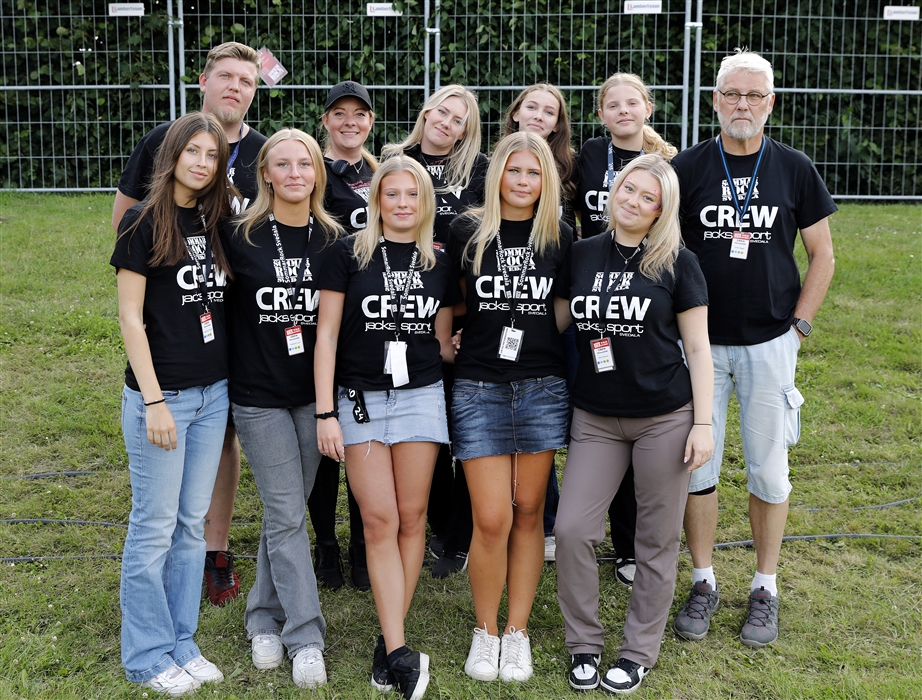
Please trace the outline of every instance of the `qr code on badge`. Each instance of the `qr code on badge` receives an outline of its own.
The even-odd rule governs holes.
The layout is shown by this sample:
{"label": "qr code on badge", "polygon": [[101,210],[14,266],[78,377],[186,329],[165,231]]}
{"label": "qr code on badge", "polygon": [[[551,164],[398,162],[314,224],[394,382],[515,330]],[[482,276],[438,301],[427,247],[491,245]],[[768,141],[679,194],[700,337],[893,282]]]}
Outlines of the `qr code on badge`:
{"label": "qr code on badge", "polygon": [[520,340],[518,337],[513,337],[507,336],[504,340],[503,346],[502,350],[506,352],[517,353],[519,348]]}

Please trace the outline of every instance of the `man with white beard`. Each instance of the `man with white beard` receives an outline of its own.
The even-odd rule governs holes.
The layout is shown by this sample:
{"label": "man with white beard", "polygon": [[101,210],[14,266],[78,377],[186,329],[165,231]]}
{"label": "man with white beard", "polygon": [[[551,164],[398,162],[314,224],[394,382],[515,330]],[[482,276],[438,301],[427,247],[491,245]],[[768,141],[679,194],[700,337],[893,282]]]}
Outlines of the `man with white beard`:
{"label": "man with white beard", "polygon": [[[750,523],[758,561],[749,596],[749,612],[739,636],[746,646],[763,647],[778,636],[778,594],[776,572],[791,493],[787,449],[799,440],[802,397],[794,383],[798,349],[813,329],[811,323],[825,295],[834,270],[833,249],[828,218],[837,209],[815,167],[805,154],[777,142],[762,133],[775,101],[772,64],[757,54],[740,49],[722,60],[712,101],[721,126],[720,134],[681,153],[672,161],[680,178],[682,236],[687,247],[697,255],[708,286],[710,340],[715,369],[712,425],[715,447],[713,459],[692,473],[684,525],[693,565],[691,594],[675,620],[674,631],[684,639],[699,640],[707,634],[710,618],[719,605],[719,593],[711,561],[718,516],[717,487],[723,450],[729,397],[735,389],[740,406],[741,436],[748,483]],[[793,250],[799,229],[809,264],[802,284]]]}

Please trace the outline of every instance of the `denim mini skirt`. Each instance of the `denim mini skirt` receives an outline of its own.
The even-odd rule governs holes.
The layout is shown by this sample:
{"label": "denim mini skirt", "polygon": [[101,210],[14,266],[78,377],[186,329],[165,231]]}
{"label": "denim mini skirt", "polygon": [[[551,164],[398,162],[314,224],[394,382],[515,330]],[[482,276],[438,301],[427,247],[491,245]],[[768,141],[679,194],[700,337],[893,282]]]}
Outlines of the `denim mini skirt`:
{"label": "denim mini skirt", "polygon": [[550,376],[505,383],[495,383],[456,378],[452,394],[453,454],[457,459],[466,460],[490,456],[521,453],[536,453],[564,447],[567,442],[569,399],[565,379]]}
{"label": "denim mini skirt", "polygon": [[446,413],[446,401],[442,380],[424,387],[361,392],[365,409],[370,420],[364,423],[357,422],[353,415],[354,402],[348,397],[346,388],[339,387],[337,396],[344,446],[348,446],[376,441],[388,446],[405,442],[430,442],[447,444],[449,440]]}

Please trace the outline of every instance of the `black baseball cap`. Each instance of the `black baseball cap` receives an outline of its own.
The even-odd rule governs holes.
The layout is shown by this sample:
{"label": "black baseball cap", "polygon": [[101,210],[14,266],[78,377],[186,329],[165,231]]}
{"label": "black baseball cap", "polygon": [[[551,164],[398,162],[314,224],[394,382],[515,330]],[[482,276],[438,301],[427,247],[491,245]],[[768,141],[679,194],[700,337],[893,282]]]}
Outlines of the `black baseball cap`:
{"label": "black baseball cap", "polygon": [[336,84],[329,92],[325,105],[325,111],[330,109],[331,106],[338,100],[345,97],[352,97],[364,103],[369,110],[373,109],[370,96],[368,92],[364,86],[354,81],[348,80]]}

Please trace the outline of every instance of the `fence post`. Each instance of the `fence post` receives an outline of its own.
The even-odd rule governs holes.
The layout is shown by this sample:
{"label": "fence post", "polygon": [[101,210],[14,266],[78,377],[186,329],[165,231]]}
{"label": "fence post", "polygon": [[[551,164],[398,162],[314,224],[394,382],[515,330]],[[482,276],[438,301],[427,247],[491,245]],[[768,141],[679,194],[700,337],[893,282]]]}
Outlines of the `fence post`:
{"label": "fence post", "polygon": [[703,24],[703,0],[698,0],[697,5],[697,18],[694,24],[696,28],[695,59],[693,97],[693,122],[692,145],[697,144],[699,140],[700,102],[701,70],[701,43]]}
{"label": "fence post", "polygon": [[[185,76],[185,51],[184,28],[184,17],[182,0],[177,0],[178,8],[178,15],[177,19],[178,29],[178,69],[180,76]],[[186,113],[186,92],[185,83],[180,79],[179,84],[181,116]]]}

